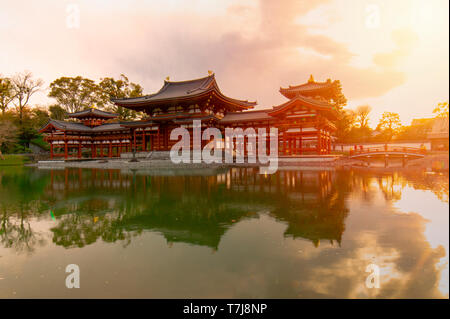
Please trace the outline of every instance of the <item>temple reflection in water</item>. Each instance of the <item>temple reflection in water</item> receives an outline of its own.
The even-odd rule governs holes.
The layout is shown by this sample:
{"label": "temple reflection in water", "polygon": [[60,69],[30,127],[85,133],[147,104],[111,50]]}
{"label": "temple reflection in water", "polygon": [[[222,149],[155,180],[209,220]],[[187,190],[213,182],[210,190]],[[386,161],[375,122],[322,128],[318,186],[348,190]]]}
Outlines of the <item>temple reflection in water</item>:
{"label": "temple reflection in water", "polygon": [[[356,298],[363,297],[396,298],[448,297],[448,174],[433,174],[416,171],[391,172],[360,169],[336,170],[279,170],[275,175],[259,175],[257,169],[237,168],[222,170],[131,171],[107,170],[9,168],[0,172],[0,257],[0,277],[5,278],[0,287],[0,296],[10,296],[12,287],[18,287],[21,297],[42,296],[46,290],[49,296],[66,296],[66,289],[51,286],[64,273],[64,267],[55,272],[55,268],[70,263],[80,263],[86,277],[83,297],[122,296],[124,289],[128,289],[127,297],[150,297],[223,296]],[[367,290],[364,284],[366,266],[372,263],[379,264],[383,275],[380,290]],[[98,274],[106,281],[117,284],[106,291]],[[42,291],[29,290],[36,284],[46,286]],[[205,285],[195,288],[202,279]],[[18,268],[22,277],[15,277]]]}
{"label": "temple reflection in water", "polygon": [[344,192],[332,186],[336,174],[330,171],[282,171],[274,175],[260,175],[252,168],[235,168],[228,170],[211,172],[210,176],[162,176],[148,175],[144,172],[134,172],[130,171],[123,173],[119,170],[90,170],[74,169],[54,170],[50,171],[50,181],[44,193],[58,221],[57,226],[52,229],[54,235],[53,242],[66,247],[77,246],[81,247],[94,242],[99,238],[108,241],[129,239],[134,235],[147,230],[161,233],[166,239],[168,243],[179,242],[208,246],[217,250],[221,238],[229,227],[243,219],[255,217],[260,212],[267,213],[288,225],[284,236],[309,239],[317,246],[321,240],[340,243],[347,211],[344,204]]}

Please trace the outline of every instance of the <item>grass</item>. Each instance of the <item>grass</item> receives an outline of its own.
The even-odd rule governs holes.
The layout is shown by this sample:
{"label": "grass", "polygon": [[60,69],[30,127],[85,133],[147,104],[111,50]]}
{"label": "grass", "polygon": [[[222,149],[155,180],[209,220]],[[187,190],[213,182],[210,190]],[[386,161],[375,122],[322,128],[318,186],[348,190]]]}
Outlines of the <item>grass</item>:
{"label": "grass", "polygon": [[29,160],[26,156],[18,155],[11,155],[3,154],[3,156],[4,160],[3,161],[0,157],[0,167],[3,166],[17,166],[22,165],[28,162]]}

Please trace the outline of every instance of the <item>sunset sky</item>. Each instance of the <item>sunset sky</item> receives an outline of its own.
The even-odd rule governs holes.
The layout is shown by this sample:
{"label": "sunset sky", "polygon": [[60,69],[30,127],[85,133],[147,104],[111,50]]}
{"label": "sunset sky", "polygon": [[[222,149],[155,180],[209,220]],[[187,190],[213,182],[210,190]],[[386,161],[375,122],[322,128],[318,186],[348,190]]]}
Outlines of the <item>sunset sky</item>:
{"label": "sunset sky", "polygon": [[[0,0],[0,75],[10,76],[19,71],[28,70],[45,81],[45,86],[58,77],[81,75],[95,80],[108,76],[117,77],[123,72],[132,81],[143,85],[145,94],[158,91],[167,75],[174,81],[202,77],[210,70],[214,71],[222,91],[230,97],[258,101],[258,108],[267,108],[284,102],[285,98],[278,92],[279,87],[304,83],[312,73],[317,81],[340,79],[350,108],[369,103],[373,108],[371,126],[375,127],[383,111],[398,112],[404,124],[409,124],[412,118],[430,117],[437,102],[448,101],[449,91],[449,0],[316,0],[286,1],[266,0],[192,1],[170,0],[161,1],[139,0],[68,0],[12,1]],[[53,102],[43,91],[30,103],[45,105]],[[75,8],[79,8],[80,26],[73,25]]]}

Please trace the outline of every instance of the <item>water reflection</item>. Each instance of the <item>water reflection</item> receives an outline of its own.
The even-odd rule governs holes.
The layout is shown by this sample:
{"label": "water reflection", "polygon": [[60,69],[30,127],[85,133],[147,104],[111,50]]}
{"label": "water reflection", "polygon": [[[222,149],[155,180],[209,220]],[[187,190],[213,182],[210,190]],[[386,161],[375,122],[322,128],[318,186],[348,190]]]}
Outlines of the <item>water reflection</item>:
{"label": "water reflection", "polygon": [[[249,281],[248,266],[258,279],[253,288],[243,287],[241,292],[231,289],[224,279],[209,286],[201,294],[194,289],[187,290],[190,295],[205,297],[219,296],[232,297],[433,297],[448,296],[448,211],[448,175],[433,175],[421,173],[377,173],[361,170],[321,170],[295,171],[281,170],[275,175],[261,175],[253,168],[234,168],[229,170],[212,172],[205,176],[181,173],[173,174],[139,171],[66,169],[58,170],[44,170],[20,168],[0,170],[1,246],[16,253],[39,254],[39,248],[53,245],[69,249],[94,246],[100,243],[116,243],[127,249],[135,250],[133,242],[138,242],[149,233],[164,237],[166,249],[176,244],[185,244],[192,247],[205,247],[219,256],[208,261],[215,263],[227,256],[227,263],[240,274],[239,280]],[[402,199],[410,203],[418,190],[434,195],[427,198],[435,204],[435,212],[404,210]],[[382,289],[375,291],[364,288],[365,268],[371,262],[380,265],[383,274]],[[217,280],[229,273],[222,264],[206,272]],[[431,220],[434,232],[443,234],[442,238],[432,239],[425,229]],[[184,271],[173,265],[165,265],[164,274]],[[198,262],[185,254],[194,251],[185,247],[181,254],[186,262]],[[184,296],[183,291],[172,288],[166,297]],[[138,297],[157,296],[142,288]],[[265,260],[260,270],[253,269],[258,260]],[[197,270],[190,273],[192,277],[202,276]],[[239,247],[246,249],[246,255],[239,255]],[[153,248],[162,255],[164,247]],[[228,251],[232,242],[235,252]],[[56,220],[52,221],[50,211]],[[106,296],[104,292],[97,296]]]}

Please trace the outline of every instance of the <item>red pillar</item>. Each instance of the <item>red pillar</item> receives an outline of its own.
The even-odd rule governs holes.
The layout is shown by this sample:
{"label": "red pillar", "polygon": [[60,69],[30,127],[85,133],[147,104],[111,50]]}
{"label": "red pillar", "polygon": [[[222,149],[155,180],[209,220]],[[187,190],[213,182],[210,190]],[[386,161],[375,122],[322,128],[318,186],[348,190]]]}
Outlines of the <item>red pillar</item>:
{"label": "red pillar", "polygon": [[146,151],[145,134],[145,131],[143,127],[142,136],[142,147],[143,151]]}
{"label": "red pillar", "polygon": [[110,141],[109,146],[109,150],[108,157],[111,158],[112,156],[112,141]]}
{"label": "red pillar", "polygon": [[81,152],[81,141],[78,146],[78,158],[81,158],[82,153]]}
{"label": "red pillar", "polygon": [[53,142],[51,142],[50,145],[50,157],[52,160],[54,156],[53,151],[54,153],[53,148]]}

